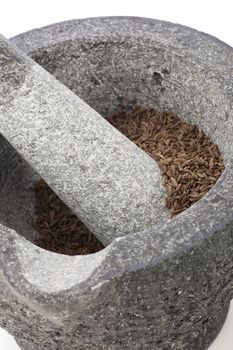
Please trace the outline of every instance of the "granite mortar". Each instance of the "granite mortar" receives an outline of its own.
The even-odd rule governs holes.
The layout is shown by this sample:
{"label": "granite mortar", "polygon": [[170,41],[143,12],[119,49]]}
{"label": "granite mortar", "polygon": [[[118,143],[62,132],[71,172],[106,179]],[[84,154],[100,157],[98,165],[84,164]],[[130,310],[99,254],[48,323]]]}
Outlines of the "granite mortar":
{"label": "granite mortar", "polygon": [[206,350],[222,327],[232,297],[233,265],[233,225],[232,143],[231,139],[233,123],[232,105],[233,99],[233,51],[231,47],[208,35],[180,25],[150,19],[130,17],[102,17],[60,23],[19,35],[10,40],[101,114],[106,116],[119,105],[130,103],[134,105],[149,106],[173,112],[189,122],[194,122],[204,130],[219,147],[225,163],[225,171],[206,196],[175,218],[153,226],[146,230],[115,239],[101,252],[85,256],[66,256],[41,249],[33,244],[36,235],[31,226],[34,205],[33,186],[39,176],[18,154],[1,136],[1,191],[2,205],[0,213],[1,224],[0,229],[1,240],[0,259],[1,272],[0,285],[0,325],[9,330],[23,350],[78,350],[171,350]]}

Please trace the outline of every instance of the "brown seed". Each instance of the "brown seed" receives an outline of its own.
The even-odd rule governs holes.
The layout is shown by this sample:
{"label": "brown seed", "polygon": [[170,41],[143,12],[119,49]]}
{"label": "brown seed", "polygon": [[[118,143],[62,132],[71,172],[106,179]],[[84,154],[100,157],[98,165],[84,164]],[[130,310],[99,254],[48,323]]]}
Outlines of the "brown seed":
{"label": "brown seed", "polygon": [[171,177],[171,181],[176,188],[178,185],[178,184],[175,178]]}
{"label": "brown seed", "polygon": [[203,178],[205,178],[205,174],[197,171],[197,173],[196,173],[198,177]]}

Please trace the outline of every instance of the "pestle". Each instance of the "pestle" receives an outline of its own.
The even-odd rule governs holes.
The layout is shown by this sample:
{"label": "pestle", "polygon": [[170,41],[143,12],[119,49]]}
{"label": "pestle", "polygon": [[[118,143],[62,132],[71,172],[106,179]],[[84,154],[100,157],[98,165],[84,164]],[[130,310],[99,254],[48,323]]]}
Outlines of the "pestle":
{"label": "pestle", "polygon": [[114,238],[145,229],[161,222],[166,216],[162,201],[163,191],[160,179],[160,172],[156,162],[112,126],[92,108],[6,39],[0,35],[0,131],[11,144],[98,238],[105,245],[109,244]]}

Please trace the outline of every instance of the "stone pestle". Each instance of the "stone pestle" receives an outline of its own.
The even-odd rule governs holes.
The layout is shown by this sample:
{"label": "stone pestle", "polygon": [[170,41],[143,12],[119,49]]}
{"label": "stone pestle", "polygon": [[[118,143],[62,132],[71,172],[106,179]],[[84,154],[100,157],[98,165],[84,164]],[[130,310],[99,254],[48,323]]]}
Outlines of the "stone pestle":
{"label": "stone pestle", "polygon": [[162,202],[163,190],[160,179],[160,172],[156,162],[113,127],[93,109],[40,66],[22,52],[6,39],[0,35],[0,132],[22,156],[39,174],[98,238],[105,245],[109,244],[113,239],[131,233],[143,230],[161,222],[166,215]]}

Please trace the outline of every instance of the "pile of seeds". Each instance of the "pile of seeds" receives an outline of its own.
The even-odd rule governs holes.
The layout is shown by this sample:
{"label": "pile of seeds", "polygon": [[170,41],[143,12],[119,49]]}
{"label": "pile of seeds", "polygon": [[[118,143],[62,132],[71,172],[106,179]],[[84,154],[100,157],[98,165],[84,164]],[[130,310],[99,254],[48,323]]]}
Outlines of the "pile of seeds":
{"label": "pile of seeds", "polygon": [[[183,211],[204,196],[215,183],[225,168],[218,148],[204,132],[196,126],[184,122],[178,117],[173,114],[165,112],[158,112],[153,109],[138,108],[130,112],[118,111],[109,118],[109,122],[157,161],[162,173],[162,180],[166,194],[164,199],[165,205],[173,216]],[[36,206],[37,219],[36,228],[40,235],[39,239],[36,243],[41,247],[53,251],[70,255],[93,253],[103,249],[102,245],[87,228],[53,192],[44,181],[40,180],[35,184]]]}
{"label": "pile of seeds", "polygon": [[130,113],[124,112],[113,114],[109,121],[126,136],[158,162],[160,168],[162,173],[162,184],[164,185],[166,193],[165,199],[165,205],[170,211],[173,216],[183,211],[204,196],[215,183],[220,176],[224,169],[223,160],[218,148],[204,132],[195,125],[188,124],[172,113],[162,112],[158,112],[153,109],[146,109],[138,108]]}

